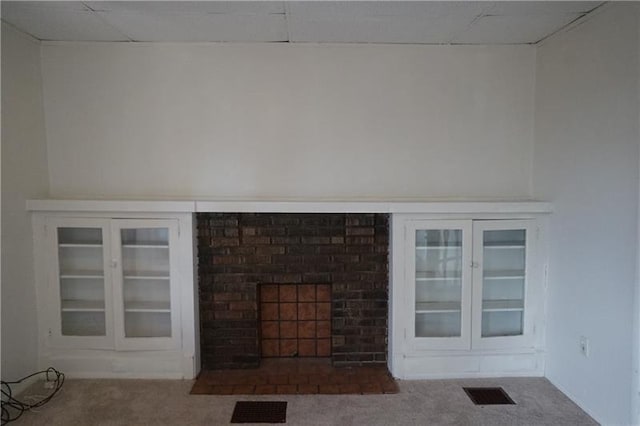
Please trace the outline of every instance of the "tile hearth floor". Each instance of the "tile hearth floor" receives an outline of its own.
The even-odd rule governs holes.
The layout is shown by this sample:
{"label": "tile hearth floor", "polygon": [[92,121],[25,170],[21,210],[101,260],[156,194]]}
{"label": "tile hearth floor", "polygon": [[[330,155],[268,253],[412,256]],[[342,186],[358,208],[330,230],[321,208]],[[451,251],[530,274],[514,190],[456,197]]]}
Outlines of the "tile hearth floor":
{"label": "tile hearth floor", "polygon": [[191,390],[191,394],[233,395],[306,394],[381,394],[398,393],[398,385],[387,370],[386,365],[376,365],[356,367],[333,367],[329,358],[280,358],[278,359],[263,359],[259,368],[238,370],[207,370],[201,372]]}

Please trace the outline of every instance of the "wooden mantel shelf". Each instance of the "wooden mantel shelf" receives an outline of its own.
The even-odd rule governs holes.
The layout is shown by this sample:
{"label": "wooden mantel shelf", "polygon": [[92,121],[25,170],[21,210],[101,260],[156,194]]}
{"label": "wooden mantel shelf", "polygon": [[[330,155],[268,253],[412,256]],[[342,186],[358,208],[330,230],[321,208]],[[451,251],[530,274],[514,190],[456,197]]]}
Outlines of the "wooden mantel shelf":
{"label": "wooden mantel shelf", "polygon": [[543,214],[552,212],[552,203],[537,201],[464,201],[418,200],[287,200],[283,201],[273,200],[175,200],[79,200],[40,199],[26,201],[27,211],[74,212],[169,212],[173,213],[206,212],[267,212],[298,213],[402,213],[455,214],[479,213],[494,214]]}

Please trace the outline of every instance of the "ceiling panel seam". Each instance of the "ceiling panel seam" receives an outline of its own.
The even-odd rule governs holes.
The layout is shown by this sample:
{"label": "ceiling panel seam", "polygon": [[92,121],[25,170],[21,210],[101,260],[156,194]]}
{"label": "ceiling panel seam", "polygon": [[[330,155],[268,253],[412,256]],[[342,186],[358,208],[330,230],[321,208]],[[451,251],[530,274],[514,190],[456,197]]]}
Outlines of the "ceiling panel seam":
{"label": "ceiling panel seam", "polygon": [[604,10],[604,6],[609,4],[610,2],[604,1],[606,2],[602,2],[590,10],[585,12],[570,22],[538,40],[531,44],[540,45],[547,40],[552,38],[556,35],[564,32],[569,31],[573,28],[587,21],[593,17],[598,13],[603,10]]}
{"label": "ceiling panel seam", "polygon": [[291,33],[290,22],[291,15],[288,2],[286,0],[284,3],[283,1],[284,14],[285,24],[286,30],[287,42],[291,43],[292,41]]}
{"label": "ceiling panel seam", "polygon": [[448,44],[457,44],[453,41],[457,38],[462,36],[480,19],[484,16],[486,16],[487,12],[491,10],[494,6],[496,2],[488,2],[486,8],[483,8],[481,12],[462,30],[456,35],[453,35],[451,39],[448,40]]}
{"label": "ceiling panel seam", "polygon": [[83,1],[82,4],[89,9],[91,14],[96,17],[106,25],[122,36],[126,38],[129,42],[133,42],[136,40],[133,40],[130,36],[111,24],[107,19],[95,10],[86,2]]}

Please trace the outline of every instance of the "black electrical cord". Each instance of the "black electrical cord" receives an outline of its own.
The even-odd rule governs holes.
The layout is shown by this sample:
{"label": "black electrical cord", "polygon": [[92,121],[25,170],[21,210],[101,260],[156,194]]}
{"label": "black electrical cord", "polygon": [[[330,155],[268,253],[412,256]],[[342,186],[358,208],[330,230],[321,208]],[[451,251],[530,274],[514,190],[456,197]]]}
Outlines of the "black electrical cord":
{"label": "black electrical cord", "polygon": [[[65,378],[64,374],[51,367],[47,369],[34,373],[15,381],[1,381],[1,392],[2,396],[1,407],[1,417],[2,425],[18,419],[25,411],[40,407],[49,402],[62,386]],[[15,398],[12,394],[11,385],[18,384],[37,375],[44,375],[44,379],[48,382],[54,383],[49,395],[34,403],[26,403]]]}

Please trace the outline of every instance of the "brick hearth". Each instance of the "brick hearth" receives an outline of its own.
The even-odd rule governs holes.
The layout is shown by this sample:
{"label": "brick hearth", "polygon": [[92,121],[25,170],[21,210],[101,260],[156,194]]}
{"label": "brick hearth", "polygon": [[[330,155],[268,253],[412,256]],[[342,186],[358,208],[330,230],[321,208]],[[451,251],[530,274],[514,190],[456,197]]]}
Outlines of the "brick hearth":
{"label": "brick hearth", "polygon": [[331,358],[334,365],[359,365],[367,363],[387,363],[388,267],[388,214],[198,213],[198,235],[200,331],[203,369],[258,367],[261,358],[257,290],[259,284],[330,284],[332,293],[331,310]]}

